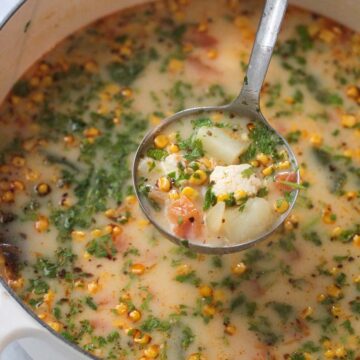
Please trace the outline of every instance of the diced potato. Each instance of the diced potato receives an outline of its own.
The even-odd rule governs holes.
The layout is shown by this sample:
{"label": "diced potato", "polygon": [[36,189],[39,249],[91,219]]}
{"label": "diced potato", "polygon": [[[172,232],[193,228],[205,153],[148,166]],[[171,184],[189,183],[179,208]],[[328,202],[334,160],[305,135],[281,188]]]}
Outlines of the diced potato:
{"label": "diced potato", "polygon": [[[147,178],[149,183],[155,183],[158,178],[163,175],[165,175],[164,171],[161,166],[160,166],[152,159],[148,157],[144,157],[146,158],[141,159],[138,166],[138,176]],[[149,171],[153,166],[155,162],[155,166],[149,173]]]}
{"label": "diced potato", "polygon": [[262,198],[255,197],[247,201],[245,208],[242,212],[238,208],[234,208],[225,210],[224,217],[225,221],[224,226],[225,233],[230,242],[239,243],[252,239],[266,230],[270,226],[274,219],[274,215],[269,202]]}
{"label": "diced potato", "polygon": [[248,145],[248,141],[244,139],[234,139],[227,134],[223,129],[215,127],[207,128],[209,127],[203,127],[198,130],[197,137],[199,139],[202,141],[203,148],[206,154],[214,158],[218,161],[224,163],[228,165],[237,163],[239,157],[246,149]]}
{"label": "diced potato", "polygon": [[206,213],[206,225],[210,233],[214,234],[215,235],[219,233],[223,223],[223,217],[225,210],[225,202],[221,201],[222,202],[219,202]]}

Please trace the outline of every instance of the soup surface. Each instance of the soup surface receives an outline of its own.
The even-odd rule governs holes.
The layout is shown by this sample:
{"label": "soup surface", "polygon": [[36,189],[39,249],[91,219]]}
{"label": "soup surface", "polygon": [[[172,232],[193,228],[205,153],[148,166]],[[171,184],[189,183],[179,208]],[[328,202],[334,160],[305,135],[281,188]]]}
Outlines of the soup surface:
{"label": "soup surface", "polygon": [[133,153],[146,130],[169,114],[189,106],[227,103],[237,94],[253,42],[262,4],[254,1],[194,1],[159,2],[112,15],[77,32],[60,44],[31,68],[15,86],[1,107],[0,226],[2,275],[19,296],[41,319],[62,336],[100,358],[109,359],[229,360],[246,359],[358,359],[360,355],[360,209],[359,190],[360,178],[359,77],[360,36],[326,19],[289,7],[277,47],[262,93],[263,114],[291,143],[299,161],[303,187],[294,210],[281,229],[265,242],[247,251],[222,257],[194,254],[185,247],[177,247],[161,237],[143,216],[133,195],[130,168]]}
{"label": "soup surface", "polygon": [[140,199],[148,209],[150,215],[162,229],[184,241],[195,243],[226,246],[254,240],[274,226],[281,216],[285,217],[290,205],[294,201],[295,191],[299,186],[296,182],[295,164],[291,164],[288,153],[281,138],[263,124],[228,112],[205,112],[175,121],[152,136],[150,143],[142,153],[137,170],[137,187]]}

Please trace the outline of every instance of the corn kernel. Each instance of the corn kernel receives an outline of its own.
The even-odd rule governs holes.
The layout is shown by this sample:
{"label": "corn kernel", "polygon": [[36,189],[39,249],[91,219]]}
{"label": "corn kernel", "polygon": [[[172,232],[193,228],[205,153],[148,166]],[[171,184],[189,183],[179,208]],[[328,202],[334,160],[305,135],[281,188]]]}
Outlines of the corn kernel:
{"label": "corn kernel", "polygon": [[161,120],[161,118],[160,117],[153,114],[152,114],[149,119],[151,124],[153,125],[157,125],[160,124]]}
{"label": "corn kernel", "polygon": [[207,304],[203,306],[202,313],[206,316],[214,316],[216,313],[216,309],[213,305],[209,305]]}
{"label": "corn kernel", "polygon": [[24,285],[24,279],[21,277],[17,278],[19,279],[12,280],[8,280],[8,284],[11,288],[16,290],[17,289],[21,289]]}
{"label": "corn kernel", "polygon": [[332,230],[331,235],[334,237],[336,237],[340,236],[343,230],[342,229],[340,226],[337,226]]}
{"label": "corn kernel", "polygon": [[274,204],[274,210],[279,213],[282,214],[286,212],[289,208],[289,204],[287,200],[282,198],[280,199],[278,199]]}
{"label": "corn kernel", "polygon": [[354,283],[360,283],[360,274],[358,275],[353,277],[353,279],[352,279]]}
{"label": "corn kernel", "polygon": [[332,213],[330,208],[328,207],[324,209],[322,216],[322,221],[326,224],[334,224],[336,220],[336,216]]}
{"label": "corn kernel", "polygon": [[229,194],[220,194],[218,195],[217,196],[217,201],[225,201],[229,199],[230,198]]}
{"label": "corn kernel", "polygon": [[104,214],[105,214],[105,216],[109,218],[113,218],[116,217],[116,210],[114,209],[107,209]]}
{"label": "corn kernel", "polygon": [[188,264],[181,264],[183,265],[179,265],[176,270],[176,274],[179,275],[186,275],[190,273],[192,269],[191,268]]}
{"label": "corn kernel", "polygon": [[150,359],[157,358],[160,352],[160,348],[159,345],[153,344],[155,345],[150,345],[149,347],[144,350],[144,355]]}
{"label": "corn kernel", "polygon": [[341,125],[345,128],[351,128],[355,126],[357,122],[355,115],[351,114],[343,114],[341,117]]}
{"label": "corn kernel", "polygon": [[242,190],[239,190],[235,192],[234,196],[236,200],[240,200],[245,199],[248,195],[246,191]]}
{"label": "corn kernel", "polygon": [[205,158],[201,158],[199,161],[208,169],[212,169],[213,168],[213,164],[208,158],[204,157]]}
{"label": "corn kernel", "polygon": [[357,192],[353,191],[349,191],[345,193],[345,195],[347,199],[348,200],[350,201],[354,199],[358,196]]}
{"label": "corn kernel", "polygon": [[330,349],[332,348],[332,344],[330,340],[325,339],[322,343],[324,349]]}
{"label": "corn kernel", "polygon": [[35,188],[36,193],[40,196],[44,196],[48,195],[51,191],[51,187],[46,183],[39,183]]}
{"label": "corn kernel", "polygon": [[17,191],[23,191],[25,188],[25,186],[23,182],[19,180],[13,180],[15,181],[11,181],[10,186],[11,189]]}
{"label": "corn kernel", "polygon": [[178,190],[171,190],[168,195],[171,200],[176,200],[180,198],[180,196],[178,192],[176,191]]}
{"label": "corn kernel", "polygon": [[[94,239],[95,238],[99,237],[103,235],[102,231],[99,229],[94,229],[91,231],[91,235]],[[83,235],[83,240],[85,237],[85,233],[83,233],[84,237]]]}
{"label": "corn kernel", "polygon": [[271,161],[271,158],[265,154],[263,153],[261,153],[256,156],[256,160],[262,165],[264,166],[268,165]]}
{"label": "corn kernel", "polygon": [[250,165],[253,167],[259,167],[260,166],[260,162],[256,160],[252,160],[251,162],[250,160]]}
{"label": "corn kernel", "polygon": [[127,204],[131,204],[132,205],[136,203],[137,201],[137,199],[135,195],[128,195],[127,197],[126,195],[125,201]]}
{"label": "corn kernel", "polygon": [[262,174],[265,176],[269,176],[273,173],[274,169],[274,165],[271,165],[267,167],[262,170]]}
{"label": "corn kernel", "polygon": [[329,271],[332,275],[336,275],[337,274],[339,269],[336,267],[332,267]]}
{"label": "corn kernel", "polygon": [[360,95],[360,90],[357,86],[351,85],[349,86],[348,86],[346,90],[346,94],[349,98],[354,99],[356,100]]}
{"label": "corn kernel", "polygon": [[12,105],[16,105],[20,103],[21,99],[19,96],[13,95],[11,97],[11,103]]}
{"label": "corn kernel", "polygon": [[39,318],[39,319],[43,320],[47,318],[48,314],[44,313],[41,313],[37,315]]}
{"label": "corn kernel", "polygon": [[354,236],[352,241],[355,246],[360,247],[360,235],[358,234],[354,235]]}
{"label": "corn kernel", "polygon": [[47,324],[50,327],[55,331],[58,332],[62,329],[62,325],[58,322],[54,321],[48,321]]}
{"label": "corn kernel", "polygon": [[166,177],[160,177],[158,180],[157,185],[160,190],[164,192],[169,192],[170,188],[171,188],[171,184],[170,180]]}
{"label": "corn kernel", "polygon": [[184,62],[181,60],[173,58],[173,59],[170,60],[168,66],[168,71],[170,71],[172,73],[176,73],[182,71],[184,67]]}
{"label": "corn kernel", "polygon": [[202,297],[211,297],[213,294],[213,290],[210,286],[206,285],[202,285],[201,287],[200,285],[199,292]]}
{"label": "corn kernel", "polygon": [[323,137],[321,135],[317,134],[312,134],[310,138],[310,141],[313,146],[321,146],[323,142]]}
{"label": "corn kernel", "polygon": [[187,359],[188,360],[206,360],[206,358],[200,353],[194,353],[190,355]]}
{"label": "corn kernel", "polygon": [[326,358],[331,359],[335,357],[335,352],[333,350],[329,349],[325,351],[324,355]]}
{"label": "corn kernel", "polygon": [[101,135],[101,131],[98,129],[94,127],[89,127],[91,128],[85,129],[83,133],[86,138],[93,138],[97,137]]}
{"label": "corn kernel", "polygon": [[129,311],[128,317],[134,322],[136,322],[140,320],[141,318],[141,313],[140,311],[135,309],[130,312]]}
{"label": "corn kernel", "polygon": [[140,333],[136,333],[134,337],[134,342],[138,344],[145,345],[151,342],[151,337],[147,334],[142,334],[139,332]]}
{"label": "corn kernel", "polygon": [[5,191],[2,195],[1,200],[5,203],[13,203],[15,201],[15,197],[14,192],[10,191]]}
{"label": "corn kernel", "polygon": [[311,306],[306,307],[303,311],[302,309],[301,315],[303,319],[304,317],[304,319],[310,317],[313,313],[314,310],[313,309]]}
{"label": "corn kernel", "polygon": [[317,302],[321,303],[322,302],[326,299],[326,295],[324,294],[319,294],[317,297]]}
{"label": "corn kernel", "polygon": [[208,58],[212,60],[217,58],[218,56],[218,51],[215,49],[211,49],[209,50],[208,50],[207,54]]}
{"label": "corn kernel", "polygon": [[92,61],[87,61],[84,65],[84,69],[88,72],[93,74],[98,72],[99,68],[96,62],[91,60]]}
{"label": "corn kernel", "polygon": [[170,144],[169,148],[169,152],[173,154],[174,153],[178,153],[180,150],[178,146],[179,145],[174,144]]}
{"label": "corn kernel", "polygon": [[49,226],[49,221],[47,217],[42,215],[39,215],[35,223],[35,229],[40,233],[42,233],[48,230]]}
{"label": "corn kernel", "polygon": [[187,187],[189,186],[182,188],[181,194],[185,196],[190,199],[196,199],[198,196],[199,195],[197,191],[191,187]]}
{"label": "corn kernel", "polygon": [[83,255],[83,257],[86,261],[87,260],[91,259],[91,254],[86,251],[85,251]]}
{"label": "corn kernel", "polygon": [[277,169],[282,170],[289,169],[290,167],[290,162],[286,160],[286,161],[279,162],[276,166]]}
{"label": "corn kernel", "polygon": [[203,21],[199,23],[197,29],[200,32],[206,32],[208,29],[208,25],[207,21]]}
{"label": "corn kernel", "polygon": [[84,240],[86,235],[85,232],[81,231],[75,230],[71,232],[72,239],[78,241],[82,241]]}
{"label": "corn kernel", "polygon": [[94,294],[95,294],[100,290],[100,286],[97,281],[93,281],[89,283],[88,282],[87,288],[89,293]]}
{"label": "corn kernel", "polygon": [[191,176],[189,180],[189,183],[193,185],[203,185],[207,180],[207,174],[202,170],[196,170]]}
{"label": "corn kernel", "polygon": [[225,329],[225,333],[229,335],[234,335],[236,332],[236,326],[231,324],[230,324],[226,326]]}
{"label": "corn kernel", "polygon": [[131,273],[135,275],[140,275],[144,274],[145,270],[145,266],[142,264],[136,263],[138,264],[133,264],[131,267]]}
{"label": "corn kernel", "polygon": [[313,358],[310,353],[305,352],[303,353],[304,359],[305,360],[313,360]]}
{"label": "corn kernel", "polygon": [[24,157],[18,156],[14,156],[11,160],[12,165],[18,168],[22,168],[25,165],[26,161]]}
{"label": "corn kernel", "polygon": [[342,295],[342,291],[341,290],[337,285],[333,284],[326,287],[327,294],[332,297],[338,298],[339,297]]}
{"label": "corn kernel", "polygon": [[246,265],[242,262],[240,262],[238,263],[233,265],[231,269],[232,273],[235,275],[242,275],[247,269]]}
{"label": "corn kernel", "polygon": [[162,149],[166,147],[168,145],[169,141],[168,137],[166,135],[160,134],[161,135],[157,135],[154,139],[154,143],[156,147]]}
{"label": "corn kernel", "polygon": [[44,94],[41,92],[36,92],[34,93],[33,93],[31,97],[32,101],[38,104],[42,103],[44,100]]}
{"label": "corn kernel", "polygon": [[190,43],[184,43],[182,47],[183,52],[185,53],[189,53],[193,51],[193,45]]}
{"label": "corn kernel", "polygon": [[342,311],[340,306],[335,304],[331,306],[331,312],[333,316],[338,317],[341,315]]}
{"label": "corn kernel", "polygon": [[117,306],[116,304],[115,310],[118,315],[122,315],[128,312],[128,307],[126,303],[122,302],[120,302]]}
{"label": "corn kernel", "polygon": [[115,235],[115,237],[121,234],[123,230],[121,226],[118,225],[114,225],[112,228],[112,232],[111,232],[114,237]]}

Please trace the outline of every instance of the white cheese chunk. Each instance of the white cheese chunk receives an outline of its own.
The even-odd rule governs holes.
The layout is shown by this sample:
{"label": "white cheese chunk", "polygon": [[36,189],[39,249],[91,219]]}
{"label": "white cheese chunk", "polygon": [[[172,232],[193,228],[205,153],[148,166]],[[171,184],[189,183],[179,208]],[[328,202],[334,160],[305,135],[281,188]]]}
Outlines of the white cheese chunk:
{"label": "white cheese chunk", "polygon": [[238,139],[234,139],[221,128],[213,127],[203,127],[198,130],[197,139],[200,139],[204,150],[206,155],[214,158],[216,161],[221,162],[228,164],[233,164],[238,162],[239,157],[246,149],[248,147],[249,141],[245,133]]}
{"label": "white cheese chunk", "polygon": [[251,169],[251,165],[247,164],[239,164],[241,165],[216,166],[214,170],[210,176],[210,181],[214,183],[213,188],[213,192],[217,195],[232,193],[236,193],[236,191],[242,190],[251,195],[255,195],[258,191],[263,185],[261,180],[254,174],[248,175],[245,170]]}
{"label": "white cheese chunk", "polygon": [[182,160],[182,156],[178,153],[174,153],[176,154],[171,154],[166,157],[162,162],[161,165],[163,169],[164,173],[166,175],[170,173],[175,172],[177,173],[178,169],[178,164],[179,162],[183,162]]}

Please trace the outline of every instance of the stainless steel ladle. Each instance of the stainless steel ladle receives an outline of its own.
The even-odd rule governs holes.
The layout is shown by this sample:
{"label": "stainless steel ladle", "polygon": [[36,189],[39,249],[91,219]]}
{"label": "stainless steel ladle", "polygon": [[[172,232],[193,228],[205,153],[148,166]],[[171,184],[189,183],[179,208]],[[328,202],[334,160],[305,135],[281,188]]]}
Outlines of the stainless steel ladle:
{"label": "stainless steel ladle", "polygon": [[289,214],[293,207],[298,194],[298,189],[294,189],[292,201],[287,211],[276,219],[276,220],[268,230],[255,238],[243,243],[227,244],[222,246],[184,241],[160,226],[152,216],[153,210],[150,205],[147,198],[139,192],[138,185],[138,168],[139,162],[145,151],[153,142],[154,138],[172,123],[178,121],[191,115],[212,112],[227,112],[247,118],[251,121],[258,121],[264,124],[276,134],[281,139],[296,173],[296,182],[298,185],[300,180],[297,161],[293,152],[286,140],[274,129],[271,126],[261,113],[259,103],[260,91],[270,62],[274,47],[287,6],[287,0],[267,0],[258,29],[243,85],[239,95],[234,101],[227,105],[221,106],[197,107],[184,110],[177,113],[167,118],[159,125],[149,132],[142,141],[136,152],[132,170],[134,187],[141,207],[147,217],[159,231],[172,241],[179,245],[187,245],[193,250],[197,252],[216,254],[222,254],[236,252],[247,248],[265,239],[279,227]]}

